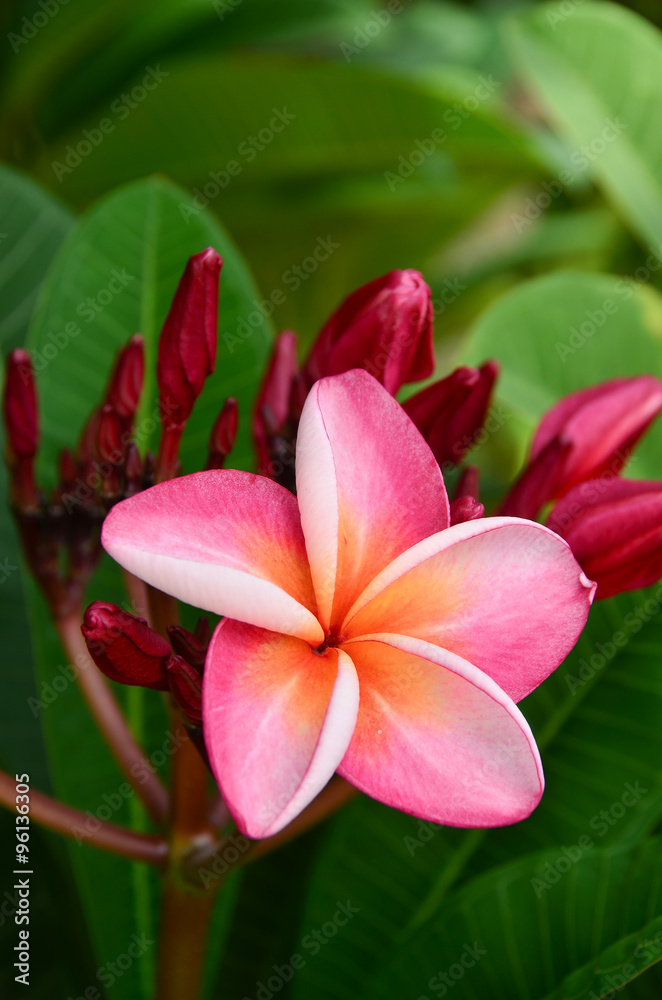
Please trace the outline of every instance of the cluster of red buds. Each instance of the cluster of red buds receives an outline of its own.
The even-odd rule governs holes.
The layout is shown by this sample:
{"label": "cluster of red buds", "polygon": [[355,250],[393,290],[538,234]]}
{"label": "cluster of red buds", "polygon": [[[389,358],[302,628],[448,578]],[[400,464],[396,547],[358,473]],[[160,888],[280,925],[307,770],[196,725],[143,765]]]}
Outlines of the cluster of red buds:
{"label": "cluster of red buds", "polygon": [[587,576],[598,583],[597,599],[604,599],[624,591],[651,585],[662,577],[662,481],[623,480],[620,475],[634,447],[662,409],[662,381],[647,375],[613,380],[568,395],[544,415],[533,439],[528,464],[501,507],[500,513],[534,519],[552,502],[556,501],[545,521],[548,527],[566,539]]}
{"label": "cluster of red buds", "polygon": [[[357,368],[366,369],[394,396],[404,384],[427,379],[434,370],[432,294],[420,273],[414,270],[396,270],[361,287],[346,298],[322,328],[301,368],[297,359],[297,335],[288,329],[278,336],[253,414],[253,434],[256,446],[259,472],[294,490],[294,446],[298,423],[306,396],[316,380]],[[410,398],[403,406],[429,444],[444,472],[458,465],[475,442],[485,418],[499,366],[490,361],[480,369],[461,368]]]}
{"label": "cluster of red buds", "polygon": [[170,690],[190,726],[200,727],[202,723],[202,708],[201,695],[203,667],[211,635],[208,620],[204,617],[199,618],[194,634],[176,624],[167,628],[169,641],[148,626],[147,621],[110,603],[95,601],[86,610],[83,621],[82,630],[90,655],[101,671],[111,680],[130,685],[135,685],[162,691]]}
{"label": "cluster of red buds", "polygon": [[[102,401],[90,414],[76,447],[63,449],[60,454],[58,483],[49,495],[38,487],[35,470],[39,433],[35,377],[29,352],[18,348],[9,356],[4,396],[4,411],[12,508],[18,525],[27,564],[42,589],[54,618],[64,617],[80,607],[85,587],[100,556],[100,530],[103,519],[113,504],[179,472],[178,444],[194,403],[214,365],[217,336],[218,282],[222,260],[211,247],[189,260],[165,322],[159,342],[157,376],[162,430],[158,458],[149,452],[142,458],[134,436],[144,377],[144,339],[136,333],[119,352]],[[233,447],[237,426],[236,400],[227,399],[211,432],[207,468],[220,468]]]}
{"label": "cluster of red buds", "polygon": [[[42,587],[55,617],[79,607],[84,589],[98,558],[101,520],[116,501],[180,473],[179,443],[192,408],[215,364],[220,257],[210,248],[189,259],[159,340],[157,374],[162,431],[158,455],[141,456],[132,435],[142,389],[144,363],[142,338],[136,333],[119,354],[102,402],[91,414],[76,449],[61,452],[59,484],[49,497],[37,488],[34,470],[38,433],[35,381],[28,353],[19,349],[10,356],[4,401],[12,500],[29,566]],[[535,435],[528,464],[498,513],[532,519],[550,511],[546,524],[567,540],[588,576],[598,582],[598,598],[648,584],[662,577],[662,483],[623,480],[619,475],[634,446],[662,408],[662,383],[654,377],[621,378],[568,396],[545,415]],[[297,359],[297,335],[287,330],[278,335],[254,409],[252,428],[260,472],[294,491],[294,459],[297,428],[305,399],[315,380],[356,368],[366,369],[394,395],[405,384],[429,378],[434,367],[431,291],[417,270],[394,271],[359,288],[344,301],[325,324],[302,366]],[[83,631],[90,653],[101,670],[113,680],[171,691],[192,726],[200,726],[200,687],[210,628],[203,618],[193,634],[175,625],[168,628],[169,642],[150,628],[146,621],[110,604],[95,601],[86,612]],[[460,467],[470,449],[480,440],[499,368],[490,360],[478,369],[461,367],[408,398],[402,405],[430,446],[444,474]],[[211,431],[206,469],[221,469],[234,444],[238,418],[236,400],[226,400]],[[452,524],[484,516],[475,466],[460,470],[451,507]]]}

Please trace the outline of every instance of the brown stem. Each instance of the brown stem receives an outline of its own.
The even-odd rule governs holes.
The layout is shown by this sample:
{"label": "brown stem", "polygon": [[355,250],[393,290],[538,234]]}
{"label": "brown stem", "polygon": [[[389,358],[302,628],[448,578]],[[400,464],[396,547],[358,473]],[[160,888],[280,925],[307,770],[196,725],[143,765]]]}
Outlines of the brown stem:
{"label": "brown stem", "polygon": [[[197,850],[192,850],[184,861],[184,867],[187,877],[195,884],[209,884],[210,878],[223,881],[230,872],[268,854],[300,836],[327,818],[358,794],[358,790],[336,775],[310,805],[278,834],[260,841],[252,841],[246,846],[247,838],[234,835],[201,845]],[[213,864],[220,861],[220,869]]]}
{"label": "brown stem", "polygon": [[123,575],[124,580],[131,607],[131,613],[147,619],[149,624],[149,613],[147,591],[147,586],[144,581],[140,579],[125,569]]}
{"label": "brown stem", "polygon": [[178,607],[176,599],[170,595],[163,592],[154,587],[147,585],[146,590],[149,622],[151,627],[168,640],[167,626],[178,624],[179,618]]}
{"label": "brown stem", "polygon": [[[172,759],[171,780],[170,843],[170,863],[165,877],[161,907],[161,921],[156,1000],[199,1000],[208,930],[215,899],[215,891],[202,892],[184,877],[183,860],[197,844],[211,841],[213,836],[208,803],[208,770],[193,742],[185,730],[182,714],[173,702],[172,728],[175,733],[177,749]],[[167,627],[178,622],[177,600],[152,587],[148,587],[148,601],[152,628],[167,638]]]}
{"label": "brown stem", "polygon": [[158,824],[163,824],[168,814],[168,793],[133,737],[118,703],[108,683],[89,656],[80,628],[81,614],[77,611],[55,622],[63,645],[72,663],[79,667],[77,678],[83,695],[105,740],[120,768],[144,803],[152,819]]}
{"label": "brown stem", "polygon": [[180,710],[173,706],[173,722],[178,748],[172,760],[171,789],[171,818],[170,865],[166,874],[163,893],[159,960],[157,976],[157,1000],[198,1000],[202,977],[208,929],[215,899],[215,891],[201,892],[183,877],[182,862],[196,844],[211,840],[213,834],[208,812],[208,771],[192,740],[186,735]]}
{"label": "brown stem", "polygon": [[[29,794],[30,819],[58,833],[74,838],[79,845],[84,842],[125,857],[162,867],[166,865],[168,857],[168,844],[163,838],[134,832],[115,824],[101,821],[94,817],[92,826],[90,815],[62,803],[45,794],[31,788]],[[16,811],[16,781],[8,774],[0,771],[0,803],[12,811]]]}

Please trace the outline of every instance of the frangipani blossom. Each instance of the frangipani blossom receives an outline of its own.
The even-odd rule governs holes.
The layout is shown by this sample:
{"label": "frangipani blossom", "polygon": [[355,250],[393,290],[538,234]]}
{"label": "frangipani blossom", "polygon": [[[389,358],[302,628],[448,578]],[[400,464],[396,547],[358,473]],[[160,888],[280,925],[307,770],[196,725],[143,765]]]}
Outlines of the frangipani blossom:
{"label": "frangipani blossom", "polygon": [[165,482],[117,505],[104,522],[103,545],[121,565],[150,583],[198,607],[226,616],[215,630],[206,662],[203,686],[204,733],[212,769],[238,827],[253,838],[276,834],[315,797],[336,771],[370,796],[427,820],[466,827],[501,825],[524,819],[538,803],[544,787],[541,760],[529,727],[515,703],[540,683],[565,657],[583,628],[594,591],[565,542],[545,527],[513,517],[485,518],[449,526],[449,506],[440,469],[428,445],[396,400],[368,373],[356,370],[316,382],[304,405],[296,446],[297,498],[271,480],[239,471],[208,471]]}

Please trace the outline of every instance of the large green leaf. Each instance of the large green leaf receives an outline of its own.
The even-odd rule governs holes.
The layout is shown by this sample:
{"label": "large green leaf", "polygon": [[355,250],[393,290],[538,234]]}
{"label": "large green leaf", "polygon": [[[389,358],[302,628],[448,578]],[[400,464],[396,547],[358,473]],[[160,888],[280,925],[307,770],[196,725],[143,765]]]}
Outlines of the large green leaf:
{"label": "large green leaf", "polygon": [[[542,414],[562,396],[591,384],[619,376],[649,373],[662,375],[662,296],[654,288],[614,276],[575,272],[557,272],[520,285],[494,303],[477,321],[462,355],[462,360],[469,364],[480,363],[488,357],[496,358],[502,367],[498,388],[499,397],[526,422],[529,431]],[[637,449],[631,463],[632,475],[638,478],[659,476],[659,455],[662,444],[662,423],[657,423]]]}
{"label": "large green leaf", "polygon": [[[618,990],[662,958],[662,845],[659,839],[633,850],[594,848],[569,857],[552,852],[526,857],[475,880],[449,898],[434,921],[403,949],[362,996],[392,1000],[427,999],[446,995],[452,987],[452,997],[465,998],[492,996],[520,1000],[592,1000]],[[558,876],[553,885],[547,886],[545,879],[551,870]],[[649,997],[659,996],[653,983]]]}
{"label": "large green leaf", "polygon": [[[163,78],[132,108],[120,105],[109,112],[113,129],[79,157],[75,147],[85,138],[77,128],[43,152],[35,169],[48,185],[56,184],[55,171],[62,182],[57,187],[79,202],[105,190],[111,184],[161,169],[185,186],[216,185],[217,204],[231,203],[238,192],[257,183],[304,183],[308,187],[312,179],[375,171],[384,182],[382,171],[398,171],[398,157],[408,158],[415,152],[414,163],[428,175],[450,160],[480,171],[489,156],[494,169],[520,174],[531,166],[528,142],[500,108],[498,87],[491,93],[482,86],[479,72],[466,72],[461,79],[415,83],[354,63],[345,65],[262,56],[250,58],[206,56],[173,60],[162,67]],[[96,112],[82,123],[86,128],[98,127],[100,115]],[[422,156],[420,143],[431,142],[431,153]],[[236,161],[235,173],[224,177],[229,161]],[[445,134],[435,143],[430,137],[436,128]],[[173,120],[176,124],[177,141],[173,143]],[[220,174],[221,181],[214,181],[210,174]],[[454,105],[468,101],[458,111]]]}
{"label": "large green leaf", "polygon": [[[203,465],[208,431],[226,395],[238,396],[244,424],[236,459],[247,466],[251,461],[248,428],[249,407],[268,347],[268,323],[261,315],[250,338],[236,338],[237,322],[252,311],[257,292],[239,255],[221,227],[206,214],[187,226],[179,210],[182,192],[164,180],[154,179],[132,185],[106,198],[75,226],[53,265],[38,306],[29,340],[37,370],[43,433],[41,471],[45,481],[52,477],[57,448],[74,441],[88,412],[100,397],[116,349],[138,328],[146,337],[148,379],[137,428],[143,447],[154,443],[157,423],[152,417],[157,402],[154,369],[157,337],[187,257],[212,243],[224,257],[220,314],[220,335],[217,370],[198,402],[181,450],[187,469]],[[100,969],[127,952],[133,933],[152,941],[142,957],[122,975],[122,996],[137,1000],[150,996],[156,949],[157,895],[155,878],[150,870],[72,843],[70,855]],[[65,683],[62,692],[40,710],[55,793],[69,804],[94,812],[110,804],[113,820],[140,829],[149,828],[145,814],[135,797],[118,794],[124,780],[102,741],[74,683]],[[137,688],[117,689],[135,735],[151,754],[167,743],[167,720],[160,695]],[[36,651],[39,684],[60,690],[53,681],[62,674],[63,653],[35,585],[28,581],[30,620]],[[104,557],[87,597],[122,602],[123,594],[117,567]],[[90,296],[95,300],[115,273],[117,294],[87,322]]]}
{"label": "large green leaf", "polygon": [[[277,292],[279,326],[293,326],[308,340],[338,301],[362,282],[396,266],[423,267],[432,253],[469,222],[515,180],[541,174],[537,155],[500,105],[500,88],[480,101],[475,95],[482,75],[476,70],[452,77],[418,80],[402,79],[360,61],[326,63],[261,54],[245,58],[203,54],[162,63],[169,75],[131,111],[111,116],[114,130],[77,162],[76,148],[84,139],[79,126],[45,151],[35,168],[45,183],[63,190],[78,205],[115,183],[158,168],[188,189],[182,208],[192,215],[204,201],[220,214],[249,258],[266,298]],[[88,116],[80,125],[96,129],[107,107]],[[335,244],[331,254],[319,249],[319,242]],[[294,116],[288,123],[279,121],[274,111]]]}
{"label": "large green leaf", "polygon": [[[233,462],[246,468],[252,462],[248,431],[250,408],[270,337],[269,321],[254,306],[260,299],[244,264],[224,230],[207,212],[185,222],[179,207],[185,194],[165,180],[155,178],[125,187],[103,199],[73,229],[57,257],[45,283],[28,337],[37,373],[43,432],[40,469],[45,481],[51,481],[58,448],[73,444],[91,408],[99,402],[116,351],[137,330],[146,340],[146,385],[135,430],[142,448],[153,447],[157,438],[155,365],[158,335],[188,256],[213,244],[224,258],[219,313],[219,344],[215,374],[208,380],[187,427],[182,446],[182,458],[186,472],[204,466],[207,435],[226,395],[236,395],[240,408],[240,435]],[[251,336],[237,336],[240,319],[250,320]]]}
{"label": "large green leaf", "polygon": [[0,166],[0,347],[4,352],[23,343],[38,291],[47,269],[73,221],[73,215],[49,194],[24,175],[6,166]]}
{"label": "large green leaf", "polygon": [[541,100],[556,127],[574,148],[574,171],[592,176],[646,244],[659,254],[662,237],[662,82],[658,71],[662,57],[662,36],[654,26],[618,4],[587,2],[537,5],[521,14],[510,26],[509,38],[515,63]]}
{"label": "large green leaf", "polygon": [[[346,1000],[361,993],[371,973],[375,974],[400,945],[408,948],[438,910],[450,888],[469,876],[527,853],[549,847],[574,849],[588,835],[594,848],[629,843],[646,836],[662,818],[662,683],[658,666],[662,648],[662,590],[653,588],[594,605],[588,625],[566,662],[521,705],[541,749],[547,784],[541,804],[529,820],[513,827],[487,831],[466,831],[432,827],[362,797],[333,822],[310,883],[309,900],[300,925],[300,937],[332,918],[337,900],[351,900],[361,911],[328,942],[300,973],[292,991],[296,1000],[305,1000],[312,990],[323,1000]],[[446,964],[456,960],[449,950]]]}

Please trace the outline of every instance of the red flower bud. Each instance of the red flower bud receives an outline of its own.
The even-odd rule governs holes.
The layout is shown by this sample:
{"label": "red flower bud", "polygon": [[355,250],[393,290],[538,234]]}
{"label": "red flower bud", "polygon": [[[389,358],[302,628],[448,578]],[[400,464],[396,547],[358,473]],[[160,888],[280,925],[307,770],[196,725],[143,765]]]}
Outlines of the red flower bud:
{"label": "red flower bud", "polygon": [[253,435],[258,455],[258,471],[263,475],[268,475],[272,458],[274,438],[284,430],[290,418],[292,398],[299,372],[297,357],[297,338],[294,332],[287,330],[279,334],[275,342],[270,362],[256,401],[253,418]]}
{"label": "red flower bud", "polygon": [[144,344],[143,337],[139,334],[135,334],[118,354],[115,366],[106,395],[106,403],[110,404],[122,420],[131,422],[138,407],[142,389],[144,373]]}
{"label": "red flower bud", "polygon": [[175,653],[202,672],[204,665],[211,636],[208,621],[205,617],[201,617],[197,624],[195,633],[191,633],[179,625],[169,626],[167,630],[171,645]]}
{"label": "red flower bud", "polygon": [[178,655],[172,653],[166,662],[166,668],[171,692],[188,721],[193,725],[202,726],[202,679],[198,670]]}
{"label": "red flower bud", "polygon": [[127,496],[132,495],[142,490],[143,469],[143,465],[137,445],[133,442],[129,442],[127,447],[124,472],[125,476],[125,484],[124,491]]}
{"label": "red flower bud", "polygon": [[[562,496],[579,483],[606,474],[615,475],[623,467],[635,445],[662,408],[662,381],[652,376],[639,376],[630,378],[617,378],[571,394],[563,399],[544,415],[534,437],[528,465],[503,506],[502,513],[534,518],[545,502]],[[529,498],[523,505],[520,499],[525,495]]]}
{"label": "red flower bud", "polygon": [[455,498],[467,497],[472,497],[477,501],[479,497],[479,470],[477,466],[471,465],[464,469],[455,487]]}
{"label": "red flower bud", "polygon": [[15,349],[10,355],[7,364],[3,406],[3,412],[9,446],[14,459],[34,459],[38,445],[38,421],[35,385],[32,364],[29,353],[22,349]]}
{"label": "red flower bud", "polygon": [[430,290],[419,271],[409,269],[393,271],[366,284],[350,295],[332,315],[320,333],[310,352],[304,370],[309,386],[322,377],[338,374],[356,368],[363,368],[380,381],[394,395],[402,384],[428,378],[434,368],[432,335],[433,314]]}
{"label": "red flower bud", "polygon": [[483,425],[499,368],[496,362],[489,361],[479,369],[460,367],[445,378],[427,387],[404,402],[403,407],[425,438],[440,465],[459,463],[474,444]]}
{"label": "red flower bud", "polygon": [[129,685],[137,685],[166,691],[169,687],[165,665],[171,650],[168,642],[148,626],[145,620],[129,613],[110,603],[95,601],[87,608],[81,629],[91,657],[102,672],[112,680]]}
{"label": "red flower bud", "polygon": [[100,461],[118,465],[121,461],[123,452],[122,439],[122,426],[120,418],[112,405],[107,403],[102,406],[98,422],[96,455]]}
{"label": "red flower bud", "polygon": [[598,583],[596,599],[604,599],[621,592],[651,585],[662,577],[662,482],[636,481],[605,477],[583,483],[568,492],[554,508],[547,521],[547,526],[566,540],[587,576]]}
{"label": "red flower bud", "polygon": [[85,424],[81,433],[78,445],[78,457],[81,463],[88,463],[96,458],[96,452],[99,426],[101,414],[101,407],[92,411]]}
{"label": "red flower bud", "polygon": [[536,518],[541,509],[553,494],[555,485],[572,449],[572,441],[561,435],[550,441],[525,470],[506,498],[499,512],[502,515],[522,517],[532,520]]}
{"label": "red flower bud", "polygon": [[485,512],[484,505],[470,496],[461,496],[451,502],[450,507],[450,521],[451,525],[457,524],[483,517]]}
{"label": "red flower bud", "polygon": [[225,460],[232,450],[236,438],[238,422],[238,408],[236,399],[229,397],[225,402],[211,432],[209,442],[209,455],[206,470],[223,468]]}
{"label": "red flower bud", "polygon": [[188,419],[195,401],[202,390],[206,377],[214,370],[217,340],[218,284],[222,260],[212,247],[190,258],[176,292],[159,341],[157,365],[157,378],[160,394],[160,404],[163,424],[167,427],[181,425]]}
{"label": "red flower bud", "polygon": [[67,490],[73,487],[75,484],[78,472],[78,468],[73,454],[69,448],[62,448],[59,454],[58,468],[60,484],[63,490]]}

